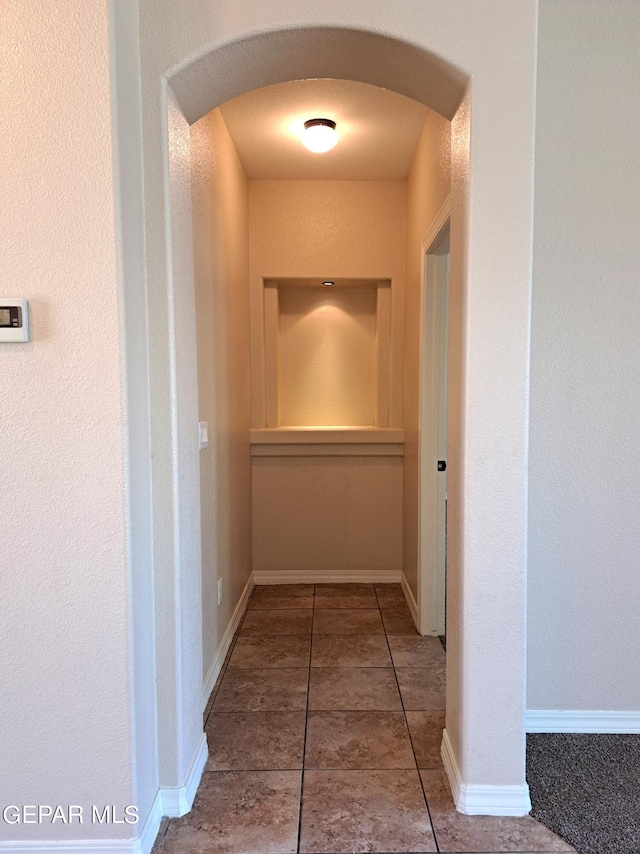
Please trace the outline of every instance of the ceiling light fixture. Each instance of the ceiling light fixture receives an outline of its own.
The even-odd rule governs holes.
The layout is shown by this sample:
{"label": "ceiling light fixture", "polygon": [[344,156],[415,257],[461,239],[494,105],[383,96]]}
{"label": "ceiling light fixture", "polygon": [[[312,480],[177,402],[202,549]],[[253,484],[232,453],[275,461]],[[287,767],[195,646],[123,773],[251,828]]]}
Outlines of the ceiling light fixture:
{"label": "ceiling light fixture", "polygon": [[323,286],[328,287],[334,286],[335,282],[333,281],[323,281],[322,284]]}
{"label": "ceiling light fixture", "polygon": [[329,151],[336,145],[338,138],[335,121],[324,118],[316,118],[305,121],[304,126],[304,131],[302,135],[302,141],[306,148],[315,153],[323,153]]}

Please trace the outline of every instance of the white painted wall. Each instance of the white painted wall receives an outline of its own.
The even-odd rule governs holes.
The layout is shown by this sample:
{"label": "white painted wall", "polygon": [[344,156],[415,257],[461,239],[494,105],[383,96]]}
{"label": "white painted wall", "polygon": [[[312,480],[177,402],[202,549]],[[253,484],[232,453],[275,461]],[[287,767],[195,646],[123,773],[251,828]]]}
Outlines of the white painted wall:
{"label": "white painted wall", "polygon": [[167,147],[162,184],[169,201],[166,227],[168,235],[166,266],[169,288],[165,299],[150,300],[149,313],[151,400],[151,432],[154,493],[154,576],[158,694],[159,779],[162,788],[179,789],[186,785],[203,751],[202,714],[202,616],[200,462],[197,438],[198,402],[192,187],[189,128],[170,90],[165,93],[164,137]]}
{"label": "white painted wall", "polygon": [[[250,379],[249,245],[248,186],[244,170],[219,110],[214,110],[191,127],[191,139],[198,374],[199,419],[209,423],[209,447],[200,452],[203,631],[203,679],[206,684],[222,653],[222,642],[251,572],[251,472],[249,439],[251,404]],[[222,602],[217,604],[217,579],[222,579]]]}
{"label": "white painted wall", "polygon": [[419,474],[418,469],[420,332],[422,257],[421,243],[449,194],[451,187],[451,126],[446,119],[431,111],[428,115],[415,152],[407,179],[407,195],[405,253],[404,370],[404,418],[405,438],[403,484],[403,569],[413,595],[417,600],[419,512]]}
{"label": "white painted wall", "polygon": [[640,311],[638,229],[640,218],[640,123],[639,61],[640,6],[635,0],[542,2],[540,12],[532,345],[529,566],[529,635],[528,708],[551,710],[640,710],[640,685],[636,674],[640,656],[638,558],[640,535],[640,399],[637,392],[640,355]]}
{"label": "white painted wall", "polygon": [[[28,298],[31,310],[31,341],[27,344],[0,344],[2,372],[0,446],[2,463],[0,565],[3,586],[0,652],[2,698],[0,804],[78,804],[90,811],[90,804],[116,804],[121,809],[138,797],[134,787],[128,564],[123,417],[125,411],[119,304],[111,124],[108,3],[103,0],[88,5],[80,0],[8,0],[0,11],[0,112],[3,118],[0,139],[0,219],[1,295]],[[0,839],[68,839],[96,836],[94,825],[33,824],[14,826],[0,820]],[[135,826],[111,825],[107,832],[112,838],[138,835]],[[153,733],[153,710],[148,709],[148,725]]]}

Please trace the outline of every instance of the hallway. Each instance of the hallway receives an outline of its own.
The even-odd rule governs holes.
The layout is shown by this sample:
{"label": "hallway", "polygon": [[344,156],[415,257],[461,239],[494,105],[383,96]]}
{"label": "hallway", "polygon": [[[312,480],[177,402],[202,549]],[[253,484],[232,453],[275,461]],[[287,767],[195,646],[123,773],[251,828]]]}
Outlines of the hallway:
{"label": "hallway", "polygon": [[419,637],[399,584],[322,584],[256,587],[204,715],[210,755],[191,814],[163,823],[153,854],[267,854],[362,852],[555,852],[575,850],[531,818],[466,817],[455,811],[440,757],[445,701],[445,653],[437,637]]}

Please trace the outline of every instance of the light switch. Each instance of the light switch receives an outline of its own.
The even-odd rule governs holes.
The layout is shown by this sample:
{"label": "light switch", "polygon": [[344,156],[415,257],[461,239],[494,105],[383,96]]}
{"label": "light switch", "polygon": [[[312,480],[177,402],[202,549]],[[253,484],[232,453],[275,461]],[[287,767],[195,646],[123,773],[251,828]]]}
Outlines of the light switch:
{"label": "light switch", "polygon": [[208,447],[208,422],[199,422],[198,429],[199,445],[199,449],[203,449]]}

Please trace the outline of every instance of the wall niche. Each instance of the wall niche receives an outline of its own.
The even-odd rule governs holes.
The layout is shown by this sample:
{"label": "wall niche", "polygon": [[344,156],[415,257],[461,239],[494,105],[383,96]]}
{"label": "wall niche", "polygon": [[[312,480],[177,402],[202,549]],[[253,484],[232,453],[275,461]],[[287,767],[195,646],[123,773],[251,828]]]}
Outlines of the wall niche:
{"label": "wall niche", "polygon": [[388,428],[390,424],[391,303],[391,280],[355,279],[334,279],[331,286],[324,285],[322,279],[264,279],[264,397],[265,427],[269,429],[324,428]]}

